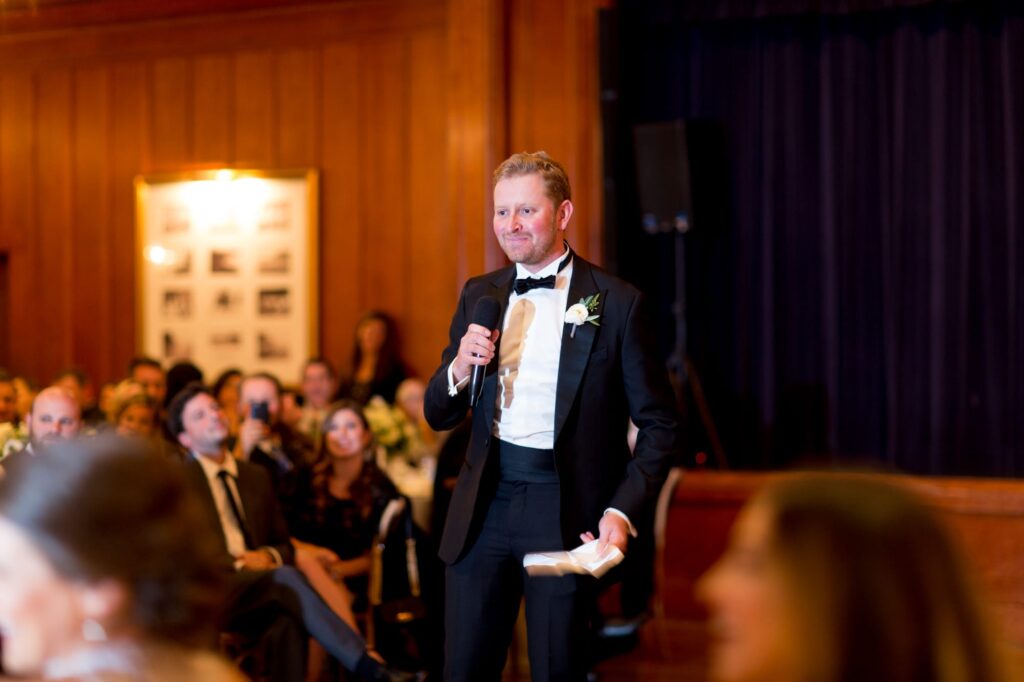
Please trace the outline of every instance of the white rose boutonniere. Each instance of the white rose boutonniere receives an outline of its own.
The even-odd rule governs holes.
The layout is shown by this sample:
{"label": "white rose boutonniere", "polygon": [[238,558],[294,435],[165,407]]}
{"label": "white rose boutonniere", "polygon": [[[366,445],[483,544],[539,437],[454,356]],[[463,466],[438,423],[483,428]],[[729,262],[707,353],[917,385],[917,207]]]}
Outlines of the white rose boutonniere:
{"label": "white rose boutonniere", "polygon": [[599,304],[600,293],[595,293],[582,299],[568,308],[565,313],[564,322],[573,325],[570,334],[570,338],[574,338],[577,327],[585,323],[589,323],[600,327],[598,320],[600,316],[593,314]]}
{"label": "white rose boutonniere", "polygon": [[583,324],[589,315],[589,312],[584,304],[578,303],[573,305],[566,311],[565,322],[577,325]]}

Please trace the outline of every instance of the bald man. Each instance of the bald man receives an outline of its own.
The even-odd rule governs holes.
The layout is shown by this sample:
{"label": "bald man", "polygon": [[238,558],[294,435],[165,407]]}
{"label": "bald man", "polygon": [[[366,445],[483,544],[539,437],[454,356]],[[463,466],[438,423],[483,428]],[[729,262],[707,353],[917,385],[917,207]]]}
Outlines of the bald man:
{"label": "bald man", "polygon": [[74,395],[65,388],[58,386],[51,386],[38,393],[33,402],[31,412],[25,417],[28,426],[29,438],[27,445],[23,448],[7,454],[3,460],[3,469],[8,471],[39,451],[49,443],[63,439],[71,439],[79,433],[82,425],[80,407]]}

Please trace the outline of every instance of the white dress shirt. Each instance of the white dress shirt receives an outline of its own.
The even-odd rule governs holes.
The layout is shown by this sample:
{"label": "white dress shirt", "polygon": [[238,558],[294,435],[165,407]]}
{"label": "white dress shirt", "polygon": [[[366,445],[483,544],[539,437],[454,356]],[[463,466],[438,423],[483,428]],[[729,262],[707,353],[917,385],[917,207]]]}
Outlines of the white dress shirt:
{"label": "white dress shirt", "polygon": [[[510,297],[502,327],[503,340],[499,347],[498,389],[496,393],[496,408],[492,431],[493,435],[511,444],[538,449],[553,449],[555,412],[558,375],[568,289],[573,267],[571,260],[559,273],[560,258],[535,274],[516,263],[517,278],[556,276],[555,287],[551,289],[537,288],[520,295],[513,292]],[[529,326],[523,331],[517,367],[510,366],[510,350],[517,344],[509,335],[511,322],[522,311]]]}
{"label": "white dress shirt", "polygon": [[225,493],[225,489],[219,479],[219,473],[224,470],[229,474],[228,481],[237,506],[241,513],[245,513],[238,494],[236,481],[238,474],[236,462],[232,456],[226,455],[220,464],[210,458],[195,453],[191,454],[201,466],[207,479],[217,510],[228,551],[232,556],[237,557],[246,551],[244,536]]}
{"label": "white dress shirt", "polygon": [[[191,456],[199,463],[205,474],[217,511],[229,554],[234,557],[239,557],[247,550],[243,533],[227,498],[225,488],[220,482],[219,475],[221,471],[226,471],[228,484],[240,513],[244,516],[245,512],[237,487],[238,469],[237,464],[233,456],[226,454],[220,464],[210,458],[192,452]],[[280,566],[284,563],[277,549],[270,547],[261,547],[272,555],[275,565]]]}

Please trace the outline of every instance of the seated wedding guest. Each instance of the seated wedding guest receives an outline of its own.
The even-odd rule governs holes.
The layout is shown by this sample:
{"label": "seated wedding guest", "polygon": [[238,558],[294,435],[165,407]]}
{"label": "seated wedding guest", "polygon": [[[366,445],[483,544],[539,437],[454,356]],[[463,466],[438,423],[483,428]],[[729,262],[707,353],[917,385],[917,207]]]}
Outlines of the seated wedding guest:
{"label": "seated wedding guest", "polygon": [[375,464],[373,435],[360,405],[355,400],[348,399],[332,404],[325,418],[315,460],[298,496],[306,503],[295,511],[290,526],[300,552],[311,554],[325,565],[332,577],[343,581],[356,598],[355,610],[365,610],[369,572],[371,565],[370,550],[383,513],[390,501],[402,497],[396,487]]}
{"label": "seated wedding guest", "polygon": [[188,361],[178,361],[169,368],[166,374],[166,392],[164,403],[161,407],[166,407],[173,399],[177,392],[189,384],[195,382],[203,383],[203,373],[196,365]]}
{"label": "seated wedding guest", "polygon": [[238,388],[243,375],[240,369],[230,368],[223,371],[217,378],[212,387],[212,391],[223,411],[228,424],[231,443],[236,442],[240,425],[242,420],[238,412],[239,400]]}
{"label": "seated wedding guest", "polygon": [[339,390],[339,395],[353,399],[365,405],[372,396],[379,395],[388,403],[393,403],[398,385],[408,375],[400,355],[397,328],[392,318],[383,312],[373,311],[363,316],[356,326],[351,372]]}
{"label": "seated wedding guest", "polygon": [[3,454],[2,463],[3,470],[8,473],[24,463],[47,445],[59,441],[73,438],[79,434],[82,424],[79,404],[67,390],[58,386],[51,386],[39,392],[36,396],[31,409],[26,418],[28,429],[28,441],[9,441]]}
{"label": "seated wedding guest", "polygon": [[17,424],[19,421],[16,405],[16,390],[13,377],[0,370],[0,424]]}
{"label": "seated wedding guest", "polygon": [[0,454],[6,451],[8,442],[20,443],[26,438],[27,432],[18,415],[16,405],[16,391],[13,378],[0,369]]}
{"label": "seated wedding guest", "polygon": [[116,405],[113,420],[117,434],[123,436],[132,436],[144,439],[152,439],[158,435],[157,419],[158,415],[157,407],[149,397],[143,394],[139,394],[127,398]]}
{"label": "seated wedding guest", "polygon": [[16,410],[19,421],[24,422],[28,414],[31,410],[32,403],[38,390],[38,385],[32,380],[23,376],[14,376],[13,383],[16,394]]}
{"label": "seated wedding guest", "polygon": [[261,467],[233,458],[225,445],[227,430],[223,413],[208,388],[194,383],[181,390],[168,409],[168,427],[190,454],[184,465],[189,483],[197,493],[208,525],[221,531],[224,565],[233,567],[228,580],[226,630],[256,631],[268,661],[268,677],[274,682],[285,680],[301,682],[305,675],[305,631],[315,638],[331,656],[366,680],[410,680],[418,677],[390,669],[368,655],[363,639],[330,607],[293,565],[294,549],[267,472]]}
{"label": "seated wedding guest", "polygon": [[130,399],[137,396],[143,396],[149,398],[153,402],[141,384],[129,378],[121,381],[114,388],[111,400],[110,416],[110,420],[114,422],[114,415],[121,404]]}
{"label": "seated wedding guest", "polygon": [[212,532],[202,524],[196,502],[187,489],[180,468],[159,459],[138,443],[98,437],[54,446],[9,474],[0,484],[0,629],[3,633],[2,659],[6,673],[54,679],[100,682],[168,682],[191,680],[243,682],[244,678],[225,661],[203,649],[215,640],[210,629],[220,605],[219,575]]}
{"label": "seated wedding guest", "polygon": [[991,682],[999,679],[991,639],[964,563],[942,522],[907,490],[864,476],[800,475],[769,486],[747,503],[734,527],[726,554],[698,582],[697,595],[710,609],[711,678],[717,682],[833,682],[870,680],[874,682]]}
{"label": "seated wedding guest", "polygon": [[404,379],[397,389],[395,404],[404,414],[413,427],[407,453],[410,460],[414,462],[419,462],[425,459],[430,459],[436,462],[436,457],[444,438],[451,432],[435,432],[427,422],[424,413],[424,398],[426,387],[425,382],[417,378]]}
{"label": "seated wedding guest", "polygon": [[306,437],[309,442],[312,442],[308,435],[302,432],[300,428],[303,417],[303,398],[301,393],[296,389],[283,387],[280,398],[281,404],[280,416],[279,418],[281,423],[293,431]]}
{"label": "seated wedding guest", "polygon": [[245,376],[239,386],[238,412],[242,417],[236,449],[236,454],[242,459],[264,467],[270,474],[280,503],[289,518],[299,474],[312,462],[312,445],[306,438],[289,427],[281,421],[281,386],[277,378],[267,372]]}
{"label": "seated wedding guest", "polygon": [[71,368],[62,371],[53,380],[52,385],[62,387],[72,394],[78,403],[81,411],[83,425],[93,430],[105,424],[107,420],[106,416],[96,403],[95,389],[90,378],[83,370],[76,368]]}
{"label": "seated wedding guest", "polygon": [[114,423],[113,415],[116,410],[118,382],[106,382],[101,385],[99,393],[98,406],[105,416],[108,422]]}
{"label": "seated wedding guest", "polygon": [[325,357],[314,357],[307,360],[303,368],[301,388],[302,394],[302,419],[298,429],[314,442],[320,437],[319,429],[330,405],[338,389],[338,383],[337,374],[333,366]]}
{"label": "seated wedding guest", "polygon": [[145,356],[137,356],[130,361],[128,369],[128,377],[142,386],[146,394],[162,409],[164,405],[167,391],[166,375],[159,361]]}

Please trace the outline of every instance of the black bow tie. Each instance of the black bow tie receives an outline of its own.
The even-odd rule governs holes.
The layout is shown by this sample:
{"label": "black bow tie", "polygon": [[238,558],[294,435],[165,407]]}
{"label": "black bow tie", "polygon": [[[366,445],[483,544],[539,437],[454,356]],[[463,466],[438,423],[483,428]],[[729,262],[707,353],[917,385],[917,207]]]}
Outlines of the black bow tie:
{"label": "black bow tie", "polygon": [[540,288],[549,289],[553,289],[555,285],[556,275],[550,275],[542,278],[524,278],[516,279],[514,283],[514,290],[517,295],[521,295],[531,290]]}
{"label": "black bow tie", "polygon": [[[540,288],[549,289],[554,289],[556,281],[556,275],[551,275],[541,278],[529,277],[531,278],[519,278],[514,281],[514,292],[518,295],[522,295],[531,290]],[[567,266],[571,259],[572,255],[571,249],[558,265],[558,272],[560,272]],[[565,243],[567,250],[569,243]]]}

